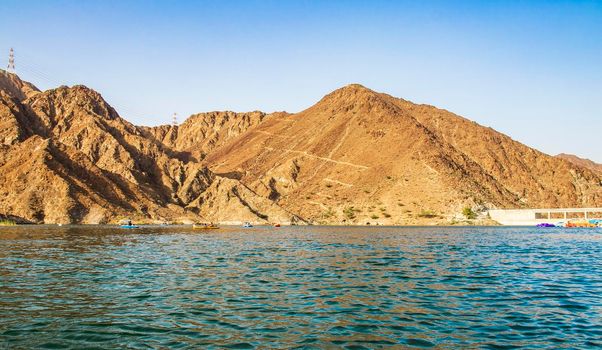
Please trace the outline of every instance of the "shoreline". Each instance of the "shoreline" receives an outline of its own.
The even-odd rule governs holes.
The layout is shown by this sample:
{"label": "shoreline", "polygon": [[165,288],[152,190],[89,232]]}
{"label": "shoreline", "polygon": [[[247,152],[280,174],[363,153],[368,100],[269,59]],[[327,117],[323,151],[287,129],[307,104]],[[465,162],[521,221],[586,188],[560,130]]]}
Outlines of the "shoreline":
{"label": "shoreline", "polygon": [[[466,227],[485,227],[489,228],[494,227],[532,227],[530,226],[503,225],[469,224],[462,225],[456,224],[452,225],[448,224],[440,224],[392,225],[355,225],[333,224],[314,224],[294,225],[280,224],[280,226],[275,226],[271,224],[253,224],[252,228],[262,228],[271,227],[275,228],[302,227],[327,227],[340,228],[344,227],[353,228],[410,228],[414,227],[418,228],[431,227],[455,227],[459,228]],[[80,223],[72,224],[50,224],[24,223],[26,224],[4,225],[0,225],[0,229],[3,227],[9,228],[22,227],[50,227],[63,228],[82,227],[91,228],[96,227],[117,228],[121,228],[122,225],[113,223],[105,224],[84,224]],[[192,228],[194,224],[171,224],[167,225],[157,224],[133,223],[140,228]],[[216,224],[221,228],[240,228],[243,224],[221,224]]]}

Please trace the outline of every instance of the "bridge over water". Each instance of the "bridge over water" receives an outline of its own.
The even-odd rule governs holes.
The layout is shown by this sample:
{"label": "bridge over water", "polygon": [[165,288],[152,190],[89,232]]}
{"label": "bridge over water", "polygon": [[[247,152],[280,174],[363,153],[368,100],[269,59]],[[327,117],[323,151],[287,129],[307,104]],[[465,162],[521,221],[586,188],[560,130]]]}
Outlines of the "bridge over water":
{"label": "bridge over water", "polygon": [[602,208],[550,208],[548,209],[543,208],[539,209],[497,209],[488,211],[491,218],[503,225],[532,226],[541,223],[554,223],[562,221],[575,220],[586,220],[597,219],[602,220]]}

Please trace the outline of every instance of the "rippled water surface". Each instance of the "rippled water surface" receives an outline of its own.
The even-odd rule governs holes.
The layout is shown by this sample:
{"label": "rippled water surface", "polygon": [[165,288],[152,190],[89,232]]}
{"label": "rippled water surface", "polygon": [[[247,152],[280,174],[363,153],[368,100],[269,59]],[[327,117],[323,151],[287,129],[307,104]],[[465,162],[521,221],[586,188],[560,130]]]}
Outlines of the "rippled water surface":
{"label": "rippled water surface", "polygon": [[470,348],[598,348],[602,346],[602,229],[457,228],[307,227],[226,228],[205,234],[185,227],[151,227],[128,231],[109,227],[0,227],[0,348],[192,348],[207,347],[240,349],[255,348]]}

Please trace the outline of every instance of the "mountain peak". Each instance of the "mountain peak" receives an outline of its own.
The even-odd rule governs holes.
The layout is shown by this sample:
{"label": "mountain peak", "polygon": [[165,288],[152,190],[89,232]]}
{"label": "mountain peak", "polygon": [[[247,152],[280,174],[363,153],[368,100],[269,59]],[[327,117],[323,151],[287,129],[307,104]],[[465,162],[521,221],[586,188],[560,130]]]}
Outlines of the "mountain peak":
{"label": "mountain peak", "polygon": [[326,96],[347,97],[356,97],[368,95],[378,95],[378,93],[360,84],[355,83],[349,84],[335,90]]}
{"label": "mountain peak", "polygon": [[34,95],[40,91],[39,89],[32,84],[28,82],[21,80],[19,76],[13,73],[8,72],[0,69],[0,90],[5,92],[12,97],[21,100]]}
{"label": "mountain peak", "polygon": [[54,129],[58,126],[63,131],[77,125],[96,123],[95,121],[106,120],[104,121],[114,120],[123,121],[118,114],[103,98],[99,92],[82,85],[77,85],[72,87],[62,86],[39,93],[23,101],[31,107],[31,113],[35,115],[39,123],[40,130],[44,130],[48,131]]}
{"label": "mountain peak", "polygon": [[99,93],[93,89],[88,87],[84,85],[75,85],[70,87],[65,85],[63,85],[48,91],[54,92],[58,94],[71,94],[85,96],[99,101],[102,100],[104,101],[100,93]]}
{"label": "mountain peak", "polygon": [[316,104],[309,110],[321,110],[331,114],[340,112],[345,113],[350,112],[355,113],[368,114],[368,113],[381,116],[385,114],[389,115],[396,114],[399,108],[394,102],[392,97],[386,94],[377,92],[359,84],[349,84],[338,89],[326,95]]}
{"label": "mountain peak", "polygon": [[345,90],[364,91],[369,91],[373,92],[374,91],[366,87],[361,84],[357,83],[352,83],[347,85],[346,85],[336,90]]}
{"label": "mountain peak", "polygon": [[337,108],[338,107],[347,107],[355,105],[361,105],[376,101],[380,96],[380,94],[359,84],[350,84],[337,89],[326,95],[315,105],[318,106],[324,106]]}

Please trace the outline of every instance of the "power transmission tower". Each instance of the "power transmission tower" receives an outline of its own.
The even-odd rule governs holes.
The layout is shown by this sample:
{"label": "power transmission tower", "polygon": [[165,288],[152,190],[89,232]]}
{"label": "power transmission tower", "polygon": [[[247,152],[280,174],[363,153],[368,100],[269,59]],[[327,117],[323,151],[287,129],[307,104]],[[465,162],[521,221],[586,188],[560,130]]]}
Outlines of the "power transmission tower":
{"label": "power transmission tower", "polygon": [[177,126],[178,125],[177,118],[177,113],[174,113],[173,115],[172,124],[173,126]]}
{"label": "power transmission tower", "polygon": [[7,72],[16,73],[15,67],[14,52],[13,48],[10,48],[9,55],[8,65],[6,71]]}

